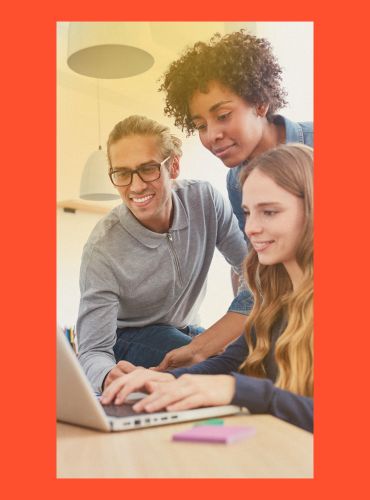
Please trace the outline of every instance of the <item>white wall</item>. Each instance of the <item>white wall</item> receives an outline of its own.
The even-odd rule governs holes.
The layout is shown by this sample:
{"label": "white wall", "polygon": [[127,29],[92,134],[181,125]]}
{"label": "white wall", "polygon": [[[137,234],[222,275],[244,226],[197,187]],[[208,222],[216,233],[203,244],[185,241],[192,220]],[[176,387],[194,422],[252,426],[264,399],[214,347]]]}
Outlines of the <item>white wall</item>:
{"label": "white wall", "polygon": [[285,22],[281,23],[267,22],[257,23],[256,35],[260,37],[264,37],[268,39],[272,45],[275,54],[283,70],[283,84],[288,93],[288,106],[281,112],[291,119],[297,121],[313,121],[313,22]]}
{"label": "white wall", "polygon": [[[96,81],[67,71],[63,67],[63,59],[67,55],[60,50],[65,44],[65,32],[61,30],[59,43],[58,82],[57,164],[58,200],[77,198],[82,168],[88,156],[98,145],[97,121]],[[202,147],[197,137],[187,138],[174,128],[172,122],[162,115],[163,97],[156,90],[158,86],[157,79],[161,68],[157,67],[142,76],[103,84],[101,90],[101,115],[102,143],[116,122],[131,114],[145,114],[169,125],[175,133],[183,139],[182,177],[187,178],[207,179],[227,197],[225,180],[227,171],[223,164]],[[257,36],[266,37],[271,41],[275,53],[284,69],[284,85],[288,92],[289,107],[281,112],[294,120],[313,120],[313,23],[255,23]],[[79,301],[78,278],[82,248],[91,230],[101,216],[79,212],[70,214],[57,209],[57,257],[58,261],[57,278],[57,317],[59,324],[68,326],[75,324]],[[217,251],[208,279],[208,292],[200,311],[203,325],[208,327],[225,312],[232,298],[228,266]],[[189,33],[192,23],[188,23],[184,32]],[[104,203],[113,207],[117,202]],[[161,67],[168,65],[161,59]]]}

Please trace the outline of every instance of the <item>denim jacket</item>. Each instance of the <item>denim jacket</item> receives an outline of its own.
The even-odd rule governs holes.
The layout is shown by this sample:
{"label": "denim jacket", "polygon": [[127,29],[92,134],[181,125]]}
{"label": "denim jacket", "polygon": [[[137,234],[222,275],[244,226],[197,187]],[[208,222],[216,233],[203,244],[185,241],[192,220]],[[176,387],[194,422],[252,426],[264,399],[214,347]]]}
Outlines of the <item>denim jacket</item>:
{"label": "denim jacket", "polygon": [[[285,126],[286,138],[286,143],[301,143],[313,147],[313,122],[293,122],[280,115],[275,115],[273,119],[273,123]],[[239,182],[239,177],[242,166],[242,164],[229,170],[227,177],[227,187],[229,199],[241,230],[244,234],[245,217],[241,207],[242,203],[242,194]],[[229,312],[241,312],[250,311],[253,306],[253,299],[249,291],[245,290],[236,297],[229,308]]]}

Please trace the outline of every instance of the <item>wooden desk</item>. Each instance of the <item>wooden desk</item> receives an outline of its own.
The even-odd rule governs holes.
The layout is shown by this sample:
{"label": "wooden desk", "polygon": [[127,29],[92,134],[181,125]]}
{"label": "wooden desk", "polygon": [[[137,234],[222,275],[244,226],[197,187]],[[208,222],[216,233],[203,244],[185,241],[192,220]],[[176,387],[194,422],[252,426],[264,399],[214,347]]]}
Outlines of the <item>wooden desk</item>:
{"label": "wooden desk", "polygon": [[218,478],[313,478],[313,436],[309,433],[269,415],[245,415],[224,417],[225,425],[250,425],[256,428],[256,436],[230,444],[217,444],[178,442],[171,441],[172,434],[192,427],[194,422],[120,432],[104,433],[62,423],[57,423],[57,478]]}

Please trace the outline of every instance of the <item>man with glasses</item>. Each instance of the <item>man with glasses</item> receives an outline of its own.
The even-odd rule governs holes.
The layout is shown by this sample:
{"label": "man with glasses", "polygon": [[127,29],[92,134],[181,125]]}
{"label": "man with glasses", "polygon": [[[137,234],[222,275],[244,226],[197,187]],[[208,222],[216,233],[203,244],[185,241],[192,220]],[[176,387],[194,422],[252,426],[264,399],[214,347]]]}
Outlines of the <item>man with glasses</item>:
{"label": "man with glasses", "polygon": [[179,174],[179,160],[181,156],[181,141],[170,133],[169,128],[145,117],[132,116],[116,124],[109,137],[107,147],[110,166],[109,175],[123,202],[99,222],[91,234],[83,252],[80,277],[81,298],[77,326],[79,359],[95,391],[99,392],[131,366],[127,362],[146,367],[158,365],[169,351],[191,345],[191,359],[188,348],[183,364],[194,363],[217,353],[242,333],[246,313],[245,304],[235,299],[226,314],[214,325],[198,336],[202,329],[197,326],[197,313],[205,292],[206,279],[216,246],[240,275],[241,265],[246,253],[246,245],[230,206],[209,183],[201,181],[176,180]]}

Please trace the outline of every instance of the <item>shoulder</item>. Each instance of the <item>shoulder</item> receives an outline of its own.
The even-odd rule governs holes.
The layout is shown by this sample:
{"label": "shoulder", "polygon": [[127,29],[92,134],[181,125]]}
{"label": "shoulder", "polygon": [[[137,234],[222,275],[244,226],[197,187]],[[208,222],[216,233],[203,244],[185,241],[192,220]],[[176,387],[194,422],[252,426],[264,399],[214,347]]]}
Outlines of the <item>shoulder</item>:
{"label": "shoulder", "polygon": [[196,179],[175,179],[177,180],[173,181],[173,186],[172,186],[174,191],[179,193],[182,191],[194,191],[206,189],[212,185],[207,181]]}
{"label": "shoulder", "polygon": [[213,196],[214,193],[219,194],[219,192],[207,181],[192,179],[181,179],[173,182],[173,190],[175,194],[180,198],[196,198],[196,199],[200,196]]}
{"label": "shoulder", "polygon": [[228,173],[227,174],[227,185],[228,189],[230,188],[240,190],[240,187],[239,178],[242,167],[242,164],[237,166],[229,169]]}
{"label": "shoulder", "polygon": [[106,243],[112,239],[112,235],[117,227],[120,223],[120,216],[121,204],[113,209],[96,224],[89,237],[86,243],[84,248],[84,252],[90,253],[94,248],[104,247]]}
{"label": "shoulder", "polygon": [[313,122],[305,121],[307,122],[298,122],[298,125],[301,127],[303,135],[304,143],[305,144],[309,146],[313,147],[313,133],[314,135],[313,128]]}
{"label": "shoulder", "polygon": [[225,200],[223,196],[210,182],[202,180],[179,180],[175,182],[174,193],[188,212],[187,213],[200,211],[209,215],[212,213],[219,214],[226,210]]}
{"label": "shoulder", "polygon": [[295,122],[281,115],[275,115],[273,118],[273,122],[276,124],[280,124],[284,125],[285,129],[286,137],[286,143],[291,143],[295,142],[305,144],[309,146],[313,147],[313,122],[309,121],[305,121]]}

